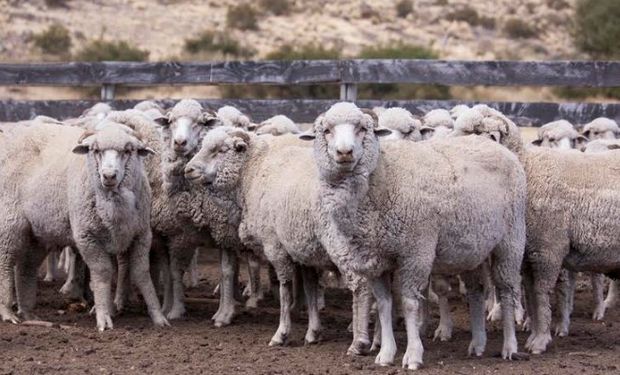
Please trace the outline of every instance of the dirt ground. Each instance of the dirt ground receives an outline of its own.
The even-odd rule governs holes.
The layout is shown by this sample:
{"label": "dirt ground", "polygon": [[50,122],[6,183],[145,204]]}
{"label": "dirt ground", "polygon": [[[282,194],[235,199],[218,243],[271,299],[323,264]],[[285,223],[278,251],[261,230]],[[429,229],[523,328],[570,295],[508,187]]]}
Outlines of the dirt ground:
{"label": "dirt ground", "polygon": [[[374,356],[350,357],[345,354],[351,338],[347,330],[350,319],[350,296],[342,290],[328,290],[326,296],[327,308],[321,315],[324,329],[322,343],[304,348],[303,341],[307,319],[303,313],[293,315],[294,326],[289,347],[271,348],[267,344],[277,327],[279,312],[277,302],[268,297],[258,309],[250,311],[241,308],[241,313],[230,327],[214,328],[210,320],[217,308],[217,299],[211,295],[218,274],[215,258],[201,259],[203,277],[199,286],[188,291],[188,297],[200,298],[199,302],[188,303],[188,318],[174,322],[171,328],[157,329],[152,326],[143,304],[133,304],[127,312],[114,319],[115,330],[99,333],[95,330],[95,318],[84,312],[67,311],[67,303],[57,292],[62,282],[40,283],[37,313],[42,319],[70,326],[62,329],[24,326],[0,323],[0,374],[33,374],[54,373],[85,374],[119,374],[142,373],[167,374],[224,373],[273,374],[390,374],[405,373],[399,366],[381,368],[374,365]],[[455,328],[452,341],[444,343],[425,339],[425,367],[421,372],[425,374],[558,374],[562,373],[585,374],[620,373],[620,320],[617,310],[609,311],[604,322],[592,322],[590,318],[592,307],[591,292],[586,288],[577,292],[570,337],[554,339],[547,354],[524,361],[504,361],[497,357],[501,348],[501,332],[494,328],[489,328],[487,351],[482,359],[467,358],[466,351],[470,339],[467,308],[461,297],[455,293],[452,299]],[[401,361],[406,343],[404,327],[398,325],[396,333],[398,347],[397,364]],[[518,332],[518,341],[521,349],[527,337],[526,333]],[[437,308],[433,307],[432,328],[437,324]]]}

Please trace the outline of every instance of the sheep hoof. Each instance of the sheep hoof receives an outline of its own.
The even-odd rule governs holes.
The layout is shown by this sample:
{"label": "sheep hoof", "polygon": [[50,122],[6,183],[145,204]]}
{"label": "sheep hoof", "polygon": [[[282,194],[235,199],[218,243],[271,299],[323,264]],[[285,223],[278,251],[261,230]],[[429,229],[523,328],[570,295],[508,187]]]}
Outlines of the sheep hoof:
{"label": "sheep hoof", "polygon": [[185,308],[182,306],[176,306],[171,309],[171,310],[166,316],[168,320],[173,320],[182,318],[185,314],[186,312]]}
{"label": "sheep hoof", "polygon": [[167,319],[163,316],[164,315],[160,313],[156,315],[155,315],[152,320],[153,320],[153,324],[157,327],[170,327],[171,325]]}
{"label": "sheep hoof", "polygon": [[440,325],[435,331],[433,339],[434,342],[438,339],[443,342],[448,341],[451,339],[452,329],[452,327],[448,326],[444,326]]}
{"label": "sheep hoof", "polygon": [[531,334],[526,343],[526,349],[530,351],[531,353],[536,355],[541,354],[545,351],[547,346],[552,340],[551,335],[548,333],[544,334]]}
{"label": "sheep hoof", "polygon": [[219,328],[225,326],[230,325],[235,313],[234,306],[232,308],[224,306],[220,306],[220,307],[216,313],[212,318],[214,322],[214,326]]}
{"label": "sheep hoof", "polygon": [[305,337],[304,342],[305,346],[308,346],[318,344],[320,341],[321,330],[308,330]]}
{"label": "sheep hoof", "polygon": [[258,298],[254,297],[251,297],[246,301],[245,306],[247,308],[249,308],[254,309],[258,307]]}
{"label": "sheep hoof", "polygon": [[395,353],[396,349],[395,347],[391,349],[390,349],[385,346],[383,347],[382,347],[375,360],[375,364],[382,366],[389,366],[393,365],[394,361]]}
{"label": "sheep hoof", "polygon": [[2,307],[0,307],[0,315],[2,319],[3,322],[10,322],[14,324],[18,324],[20,323],[20,319],[14,313],[7,309]]}
{"label": "sheep hoof", "polygon": [[469,345],[468,350],[468,356],[471,356],[482,357],[483,354],[485,350],[485,343],[479,343],[474,340],[472,340]]}
{"label": "sheep hoof", "polygon": [[605,311],[605,306],[606,305],[602,304],[598,306],[597,307],[594,312],[593,315],[592,319],[595,321],[600,321],[604,319]]}
{"label": "sheep hoof", "polygon": [[102,332],[106,330],[107,329],[113,329],[113,325],[112,320],[110,314],[106,312],[104,313],[97,312],[96,314],[97,326],[98,331]]}
{"label": "sheep hoof", "polygon": [[417,370],[421,368],[423,364],[421,356],[421,353],[418,353],[412,350],[407,350],[403,358],[402,362],[402,366],[404,369],[413,370]]}
{"label": "sheep hoof", "polygon": [[270,347],[280,346],[284,346],[287,344],[288,340],[288,335],[286,334],[282,334],[276,333],[272,339],[271,340],[269,344]]}
{"label": "sheep hoof", "polygon": [[568,335],[568,327],[563,324],[560,323],[556,325],[554,334],[558,337],[567,337]]}

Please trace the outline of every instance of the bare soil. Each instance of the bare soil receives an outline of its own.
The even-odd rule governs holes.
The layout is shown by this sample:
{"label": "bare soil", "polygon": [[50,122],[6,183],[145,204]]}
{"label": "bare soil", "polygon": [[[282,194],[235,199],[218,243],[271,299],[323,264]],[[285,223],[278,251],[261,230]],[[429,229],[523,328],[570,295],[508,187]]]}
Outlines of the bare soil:
{"label": "bare soil", "polygon": [[[374,356],[350,357],[345,354],[351,338],[347,330],[350,319],[350,297],[346,291],[331,289],[326,292],[327,308],[322,312],[323,339],[320,344],[308,347],[303,344],[306,322],[305,314],[300,312],[293,316],[294,327],[289,346],[281,348],[270,348],[267,344],[277,327],[279,312],[277,302],[268,297],[257,310],[242,310],[232,326],[221,328],[214,328],[209,318],[216,312],[218,301],[211,293],[218,275],[215,259],[208,256],[201,263],[204,277],[200,285],[188,291],[187,295],[200,301],[188,303],[188,318],[173,322],[173,328],[154,329],[142,303],[135,303],[122,315],[114,319],[115,329],[99,334],[95,329],[95,319],[86,312],[71,312],[67,303],[57,292],[62,282],[40,283],[37,313],[41,319],[69,326],[49,328],[0,323],[0,374],[30,374],[53,373],[84,374],[116,374],[145,373],[163,374],[226,373],[277,374],[388,374],[405,373],[399,366],[381,368],[374,365]],[[591,322],[591,292],[587,288],[577,292],[570,337],[555,338],[548,352],[541,356],[532,356],[526,361],[504,361],[498,358],[502,343],[501,332],[489,326],[487,350],[483,358],[469,358],[465,353],[470,339],[466,303],[455,293],[452,299],[455,328],[452,342],[438,342],[425,338],[425,367],[421,373],[434,374],[472,374],[491,373],[514,374],[587,374],[620,373],[620,320],[616,309],[609,311],[604,322]],[[403,325],[398,325],[396,335],[399,352],[396,359],[398,366],[406,344],[406,335]],[[519,332],[518,339],[521,349],[527,337],[527,333]],[[431,328],[437,325],[437,310],[434,306]]]}

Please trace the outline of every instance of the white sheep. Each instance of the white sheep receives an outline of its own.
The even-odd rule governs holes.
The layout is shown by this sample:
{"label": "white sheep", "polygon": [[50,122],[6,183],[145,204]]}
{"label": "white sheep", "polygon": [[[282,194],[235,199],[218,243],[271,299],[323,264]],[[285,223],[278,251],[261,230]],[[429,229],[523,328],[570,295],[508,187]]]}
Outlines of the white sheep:
{"label": "white sheep", "polygon": [[[317,206],[318,173],[312,162],[312,149],[290,134],[277,137],[260,137],[237,128],[221,127],[209,132],[203,141],[202,149],[185,168],[186,177],[220,198],[216,201],[231,215],[229,221],[237,224],[240,237],[244,244],[270,261],[276,272],[280,285],[280,323],[278,329],[270,341],[270,345],[282,345],[286,343],[291,332],[291,311],[293,282],[297,265],[301,266],[309,320],[305,341],[312,344],[318,341],[321,328],[318,312],[317,290],[318,282],[317,269],[334,269],[333,264],[317,239],[317,229],[322,225]],[[354,340],[348,352],[359,354],[367,351],[370,345],[367,329],[368,323],[368,290],[360,284],[356,284],[354,290]]]}
{"label": "white sheep", "polygon": [[54,125],[36,125],[12,131],[9,141],[4,141],[0,157],[3,177],[0,181],[1,196],[0,201],[4,214],[0,221],[0,268],[2,275],[0,285],[0,314],[3,320],[19,321],[6,303],[11,294],[14,264],[19,312],[25,319],[32,319],[36,292],[36,269],[47,253],[46,250],[74,246],[78,248],[91,272],[95,301],[97,328],[101,331],[112,327],[111,277],[113,272],[112,255],[124,258],[130,263],[131,278],[141,291],[154,323],[159,326],[169,325],[162,313],[149,273],[149,254],[151,242],[151,232],[149,227],[150,207],[150,188],[143,169],[142,159],[152,152],[137,138],[119,127],[111,126],[96,133],[84,132],[80,129]]}
{"label": "white sheep", "polygon": [[421,132],[422,124],[420,120],[412,115],[407,109],[399,107],[395,107],[384,110],[377,116],[379,126],[389,129],[392,131],[390,135],[385,138],[386,140],[391,139],[404,139],[412,141],[418,141],[423,139],[423,136]]}
{"label": "white sheep", "polygon": [[470,354],[482,355],[486,344],[485,322],[480,267],[490,255],[494,255],[493,272],[502,300],[504,333],[503,358],[511,358],[517,351],[514,323],[514,302],[520,283],[519,271],[525,242],[525,174],[516,157],[504,148],[494,143],[469,137],[415,143],[399,141],[381,143],[381,153],[377,135],[384,135],[385,129],[376,127],[372,119],[351,103],[337,103],[314,123],[314,155],[320,181],[319,204],[323,221],[321,242],[339,269],[369,277],[377,303],[382,335],[381,348],[375,362],[384,366],[393,363],[396,349],[392,328],[392,299],[389,285],[392,272],[398,270],[409,345],[403,359],[404,368],[415,369],[421,367],[423,349],[419,334],[420,307],[431,273],[444,274],[460,273],[466,280],[470,305],[473,338],[468,350]]}
{"label": "white sheep", "polygon": [[300,133],[300,129],[291,119],[286,116],[282,115],[276,115],[266,120],[255,126],[249,126],[248,130],[254,131],[257,135],[270,134],[275,136],[279,136],[285,134],[296,134]]}
{"label": "white sheep", "polygon": [[589,123],[584,125],[583,129],[582,134],[590,140],[607,139],[616,139],[620,134],[620,128],[617,123],[613,120],[608,118],[600,117],[593,120]]}
{"label": "white sheep", "polygon": [[537,140],[532,141],[532,145],[550,148],[563,149],[579,149],[587,143],[588,139],[578,133],[570,122],[563,120],[558,120],[545,124],[538,129]]}
{"label": "white sheep", "polygon": [[252,126],[252,124],[249,117],[245,115],[239,110],[232,106],[223,106],[217,110],[216,116],[222,121],[223,125],[241,128],[247,130]]}
{"label": "white sheep", "polygon": [[422,121],[423,126],[422,128],[422,132],[424,139],[437,138],[442,138],[449,135],[454,127],[454,121],[450,112],[443,109],[434,109],[425,114]]}
{"label": "white sheep", "polygon": [[450,110],[450,114],[453,120],[456,120],[462,113],[470,108],[470,107],[464,104],[461,104],[457,105]]}

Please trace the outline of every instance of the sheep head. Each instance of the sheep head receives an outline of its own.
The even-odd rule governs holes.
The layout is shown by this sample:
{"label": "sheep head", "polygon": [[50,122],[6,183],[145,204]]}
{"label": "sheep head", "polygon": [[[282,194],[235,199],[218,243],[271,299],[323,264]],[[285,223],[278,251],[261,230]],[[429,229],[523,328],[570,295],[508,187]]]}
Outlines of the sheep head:
{"label": "sheep head", "polygon": [[242,173],[242,169],[249,158],[247,150],[252,141],[250,134],[243,130],[238,128],[223,126],[210,131],[203,140],[200,151],[192,158],[186,166],[184,171],[186,179],[194,184],[201,185],[205,185],[211,189],[218,190],[231,190],[236,186]]}
{"label": "sheep head", "polygon": [[586,145],[589,139],[579,134],[574,128],[572,124],[565,120],[559,120],[543,125],[538,131],[538,138],[531,143],[532,145],[541,147],[559,149],[580,149]]}
{"label": "sheep head", "polygon": [[377,120],[379,127],[391,130],[391,134],[385,138],[386,140],[391,139],[402,139],[412,141],[419,141],[423,139],[421,131],[422,125],[421,121],[407,110],[399,107],[395,107],[384,110],[379,116]]}
{"label": "sheep head", "polygon": [[620,133],[620,128],[617,123],[613,120],[608,118],[603,117],[599,117],[584,126],[582,134],[589,140],[608,139],[616,139]]}
{"label": "sheep head", "polygon": [[352,103],[347,102],[335,103],[325,114],[318,117],[313,126],[313,131],[302,134],[300,138],[306,140],[314,139],[315,158],[323,176],[331,175],[335,178],[344,177],[348,174],[353,173],[358,165],[370,172],[375,168],[379,153],[379,146],[378,137],[391,134],[390,130],[381,127],[374,121],[373,117],[365,113]]}
{"label": "sheep head", "polygon": [[96,169],[98,180],[103,189],[109,191],[116,191],[126,179],[128,171],[132,171],[141,166],[141,158],[155,152],[144,145],[140,139],[127,132],[126,126],[119,124],[116,126],[112,123],[98,131],[87,131],[82,134],[73,150],[75,154],[87,155],[89,162],[89,168]]}
{"label": "sheep head", "polygon": [[173,151],[178,156],[187,156],[195,152],[198,148],[202,139],[209,128],[219,125],[219,119],[211,113],[207,112],[203,112],[203,108],[197,101],[185,99],[178,102],[166,116],[154,120],[163,127],[163,136],[166,147]]}

